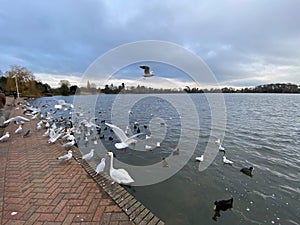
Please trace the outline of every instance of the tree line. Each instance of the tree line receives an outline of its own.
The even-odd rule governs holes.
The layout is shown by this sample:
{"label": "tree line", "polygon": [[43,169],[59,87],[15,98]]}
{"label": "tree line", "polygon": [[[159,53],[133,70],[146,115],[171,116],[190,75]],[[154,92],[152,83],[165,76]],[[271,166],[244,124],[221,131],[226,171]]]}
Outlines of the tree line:
{"label": "tree line", "polygon": [[230,93],[300,93],[300,85],[288,83],[265,84],[254,87],[249,87],[238,89],[231,87],[204,89],[195,87],[191,88],[187,86],[183,88],[155,88],[137,85],[137,86],[127,86],[123,83],[117,87],[113,84],[106,84],[103,88],[97,88],[95,83],[91,83],[88,81],[86,87],[79,87],[76,85],[71,85],[68,80],[60,80],[58,88],[53,88],[48,84],[41,81],[37,81],[31,71],[24,67],[14,65],[10,67],[10,70],[3,73],[0,69],[0,87],[4,90],[7,95],[17,91],[17,85],[19,90],[20,96],[27,97],[54,96],[52,95],[65,95],[63,96],[78,94],[124,94],[157,93]]}

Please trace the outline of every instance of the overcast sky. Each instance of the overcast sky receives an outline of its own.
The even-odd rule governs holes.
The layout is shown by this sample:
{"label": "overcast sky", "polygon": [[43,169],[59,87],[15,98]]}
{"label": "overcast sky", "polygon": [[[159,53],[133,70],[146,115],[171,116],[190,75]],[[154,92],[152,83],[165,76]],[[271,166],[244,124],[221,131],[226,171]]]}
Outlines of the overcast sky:
{"label": "overcast sky", "polygon": [[[33,72],[38,79],[53,86],[57,85],[61,79],[69,79],[72,85],[79,81],[86,70],[97,58],[113,48],[132,42],[146,40],[159,40],[171,42],[181,46],[196,54],[206,63],[215,75],[221,86],[243,87],[276,82],[288,82],[300,84],[300,0],[247,0],[231,1],[227,0],[163,1],[135,1],[109,0],[105,1],[95,0],[51,0],[46,1],[30,0],[1,0],[0,15],[0,69],[4,72],[8,70],[10,65],[18,65],[26,67]],[[161,72],[157,66],[155,74],[164,74],[169,79],[185,82],[175,70]],[[142,73],[136,65],[137,71],[128,69],[128,73]]]}

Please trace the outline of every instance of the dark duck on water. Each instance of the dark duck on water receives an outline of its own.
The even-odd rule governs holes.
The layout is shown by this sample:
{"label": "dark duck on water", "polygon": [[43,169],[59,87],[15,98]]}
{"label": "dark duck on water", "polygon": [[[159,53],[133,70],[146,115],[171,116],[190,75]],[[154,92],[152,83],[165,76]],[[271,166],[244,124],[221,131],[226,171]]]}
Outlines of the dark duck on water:
{"label": "dark duck on water", "polygon": [[231,199],[225,200],[215,201],[214,204],[214,209],[215,213],[213,217],[213,220],[217,220],[217,217],[220,217],[220,211],[225,211],[232,208],[233,206],[233,198],[229,198]]}
{"label": "dark duck on water", "polygon": [[239,171],[243,173],[244,173],[244,174],[249,176],[252,177],[253,175],[252,176],[253,167],[248,167],[250,168],[243,168]]}

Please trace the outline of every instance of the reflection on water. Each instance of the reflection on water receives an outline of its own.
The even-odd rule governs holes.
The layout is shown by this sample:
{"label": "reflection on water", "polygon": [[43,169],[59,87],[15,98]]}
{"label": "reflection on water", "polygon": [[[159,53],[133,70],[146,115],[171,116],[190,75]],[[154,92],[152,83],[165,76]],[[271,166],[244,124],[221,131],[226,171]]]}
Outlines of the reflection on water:
{"label": "reflection on water", "polygon": [[[225,94],[227,121],[225,136],[222,144],[226,150],[226,155],[234,162],[232,166],[223,165],[222,158],[223,154],[218,154],[213,162],[206,170],[199,172],[198,167],[200,162],[195,162],[194,158],[201,155],[207,145],[210,132],[211,113],[204,94],[188,95],[194,102],[199,113],[200,129],[195,129],[195,121],[187,120],[185,125],[189,128],[189,135],[184,137],[184,141],[188,143],[196,139],[197,143],[196,149],[192,156],[180,171],[170,178],[158,184],[130,188],[130,192],[147,207],[168,224],[176,225],[187,224],[213,224],[217,223],[212,219],[214,213],[213,205],[216,200],[234,198],[234,204],[233,208],[222,213],[217,222],[223,224],[298,224],[300,208],[300,191],[299,186],[300,176],[300,155],[299,150],[300,140],[299,136],[300,132],[300,95],[262,94]],[[150,165],[154,163],[161,163],[162,158],[171,156],[175,158],[190,154],[190,149],[179,149],[179,154],[172,155],[182,134],[180,129],[182,116],[189,111],[181,95],[174,95],[178,101],[182,101],[183,113],[181,114],[177,108],[163,100],[159,96],[151,97],[144,95],[142,100],[131,108],[132,114],[128,114],[128,110],[124,111],[115,111],[116,114],[126,114],[128,120],[117,125],[124,129],[129,122],[130,133],[134,133],[134,120],[143,125],[150,126],[154,115],[162,119],[166,125],[163,137],[155,137],[154,143],[161,140],[161,148],[155,148],[151,151],[138,151],[133,148],[141,149],[143,146],[133,147],[125,151],[118,151],[113,147],[117,140],[110,141],[106,138],[110,135],[109,130],[103,131],[105,138],[100,140],[96,133],[90,135],[107,149],[114,150],[119,161],[134,165]],[[100,95],[95,107],[82,107],[83,111],[99,118],[96,122],[102,127],[100,120],[111,121],[111,111],[116,95]],[[240,168],[254,166],[253,177],[247,176],[240,172]],[[79,134],[82,152],[88,152],[92,144],[83,142],[82,138]],[[53,98],[43,98],[36,101],[36,105],[47,101],[50,105]],[[143,129],[144,135],[156,135],[147,129]],[[72,101],[72,97],[54,97],[58,99]],[[100,147],[93,146],[101,157],[103,157]],[[123,95],[124,106],[131,95]],[[89,96],[80,96],[83,102],[88,102]],[[63,115],[67,112],[60,111],[57,116]],[[162,174],[165,168],[161,167]]]}

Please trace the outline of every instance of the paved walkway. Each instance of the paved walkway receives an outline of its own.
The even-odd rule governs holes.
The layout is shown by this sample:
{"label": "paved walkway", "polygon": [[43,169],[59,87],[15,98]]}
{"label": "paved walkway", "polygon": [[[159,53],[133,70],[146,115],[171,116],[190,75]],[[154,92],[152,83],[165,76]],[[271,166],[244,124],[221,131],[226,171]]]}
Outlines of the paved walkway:
{"label": "paved walkway", "polygon": [[[18,126],[12,123],[5,128],[5,132],[9,131],[11,135],[9,142],[0,143],[0,224],[27,224],[107,224],[122,225],[133,224],[130,217],[99,185],[101,178],[98,177],[98,184],[91,175],[87,173],[81,164],[73,158],[67,162],[60,162],[55,158],[67,152],[62,148],[60,144],[55,144],[49,145],[46,138],[42,136],[44,131],[36,131],[35,128],[37,121],[32,121],[24,124],[23,131],[31,130],[31,136],[26,138],[20,135],[13,133]],[[10,117],[23,114],[21,110],[11,109]],[[159,223],[157,218],[152,215],[152,220],[151,224],[155,224]],[[144,207],[143,212],[147,211]],[[117,187],[123,193],[124,191]]]}

